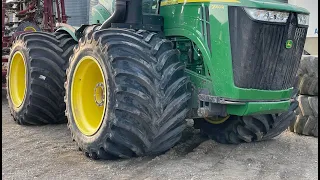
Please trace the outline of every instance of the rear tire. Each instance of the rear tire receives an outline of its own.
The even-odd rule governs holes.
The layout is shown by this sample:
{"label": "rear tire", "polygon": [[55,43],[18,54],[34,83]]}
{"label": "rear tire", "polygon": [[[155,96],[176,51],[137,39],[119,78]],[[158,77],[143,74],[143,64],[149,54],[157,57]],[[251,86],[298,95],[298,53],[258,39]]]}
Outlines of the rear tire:
{"label": "rear tire", "polygon": [[[179,52],[173,49],[173,44],[158,34],[145,31],[137,31],[121,29],[108,29],[90,33],[80,40],[79,47],[74,50],[74,55],[70,60],[70,66],[68,70],[66,88],[66,98],[68,122],[73,138],[77,143],[80,149],[89,157],[94,159],[127,158],[138,156],[152,155],[163,153],[175,145],[179,140],[185,127],[185,119],[188,108],[187,103],[191,96],[190,91],[188,87],[189,81],[184,72],[184,66],[179,60]],[[81,97],[76,96],[76,90],[72,90],[73,84],[85,81],[85,75],[78,79],[74,80],[77,75],[78,70],[77,65],[84,61],[85,57],[89,57],[99,64],[106,86],[103,88],[105,93],[102,97],[105,97],[104,113],[101,117],[99,128],[91,135],[84,133],[85,125],[79,127],[76,122],[81,123],[76,119],[82,112],[73,112],[74,102],[71,98],[78,99]],[[92,90],[84,83],[83,87],[89,88],[88,93]],[[86,119],[86,116],[81,116],[81,120]],[[89,93],[89,97],[95,97]],[[89,118],[92,121],[96,121]]]}
{"label": "rear tire", "polygon": [[[8,64],[7,85],[7,96],[11,113],[14,119],[18,124],[29,125],[36,125],[62,123],[66,123],[66,118],[64,113],[65,109],[65,105],[63,99],[65,91],[63,85],[66,78],[65,70],[67,66],[68,60],[70,53],[65,53],[66,47],[63,45],[74,46],[75,42],[74,40],[63,41],[67,38],[60,38],[54,34],[42,32],[34,32],[19,35],[12,47]],[[12,57],[17,52],[21,53],[25,66],[26,71],[25,78],[25,88],[17,86],[14,86],[25,92],[22,102],[19,106],[14,105],[10,92],[14,92],[14,90],[10,88],[10,76],[15,76],[14,74],[10,74]]]}

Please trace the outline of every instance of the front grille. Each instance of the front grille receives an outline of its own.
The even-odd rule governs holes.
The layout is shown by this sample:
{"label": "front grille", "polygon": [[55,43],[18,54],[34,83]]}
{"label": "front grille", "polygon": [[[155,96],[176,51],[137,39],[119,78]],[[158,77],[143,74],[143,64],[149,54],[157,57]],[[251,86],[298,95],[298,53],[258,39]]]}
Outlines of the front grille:
{"label": "front grille", "polygon": [[[229,7],[230,38],[231,44],[232,61],[234,82],[237,87],[244,88],[266,90],[281,90],[291,88],[293,84],[303,50],[307,32],[307,27],[298,27],[296,13],[290,13],[287,24],[279,24],[262,22],[251,20],[242,7]],[[292,48],[288,49],[286,47],[287,40],[292,40],[293,44]]]}

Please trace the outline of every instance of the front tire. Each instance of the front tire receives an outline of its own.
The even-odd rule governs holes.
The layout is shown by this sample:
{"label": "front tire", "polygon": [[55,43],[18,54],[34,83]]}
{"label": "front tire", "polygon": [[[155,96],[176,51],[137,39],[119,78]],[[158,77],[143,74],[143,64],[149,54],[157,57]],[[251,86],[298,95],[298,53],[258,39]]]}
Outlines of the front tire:
{"label": "front tire", "polygon": [[176,144],[179,140],[185,127],[185,119],[188,108],[187,103],[191,96],[188,85],[189,80],[184,72],[184,66],[179,60],[179,52],[174,50],[171,42],[154,33],[121,29],[108,29],[90,33],[80,40],[79,47],[74,50],[74,55],[70,60],[70,66],[67,72],[66,97],[68,124],[74,139],[86,155],[94,159],[108,159],[112,157],[128,158],[132,157],[159,154],[165,152]]}
{"label": "front tire", "polygon": [[198,126],[203,133],[207,135],[212,139],[220,143],[227,144],[234,144],[247,143],[268,140],[273,138],[279,135],[284,131],[285,131],[292,121],[294,121],[295,116],[294,111],[298,105],[295,100],[290,106],[288,111],[280,114],[271,114],[251,116],[230,116],[230,118],[224,122],[220,124],[212,124],[203,119],[195,120]]}

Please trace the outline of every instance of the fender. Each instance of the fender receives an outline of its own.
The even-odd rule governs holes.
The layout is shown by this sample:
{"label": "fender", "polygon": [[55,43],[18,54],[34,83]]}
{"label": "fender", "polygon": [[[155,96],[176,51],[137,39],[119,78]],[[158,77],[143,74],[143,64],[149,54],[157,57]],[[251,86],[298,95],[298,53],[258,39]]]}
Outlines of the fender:
{"label": "fender", "polygon": [[80,29],[76,27],[74,27],[65,23],[56,23],[56,27],[59,29],[55,30],[57,31],[55,32],[64,31],[71,35],[74,40],[77,41],[78,41],[78,38],[76,36],[77,29]]}
{"label": "fender", "polygon": [[108,19],[111,15],[111,14],[103,5],[99,4],[98,4],[94,6],[93,7],[91,11],[91,14],[90,15],[92,19],[90,20],[92,21],[88,23],[91,24],[101,24]]}

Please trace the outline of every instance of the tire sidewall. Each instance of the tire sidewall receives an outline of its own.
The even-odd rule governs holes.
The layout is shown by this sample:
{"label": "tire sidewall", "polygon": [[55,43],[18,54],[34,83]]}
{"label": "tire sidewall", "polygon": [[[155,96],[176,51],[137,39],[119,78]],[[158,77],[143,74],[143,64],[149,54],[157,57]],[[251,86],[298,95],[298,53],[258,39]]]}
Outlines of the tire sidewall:
{"label": "tire sidewall", "polygon": [[[28,50],[26,46],[23,42],[19,40],[14,46],[11,51],[8,63],[7,77],[8,75],[7,82],[7,88],[8,100],[10,108],[11,108],[15,115],[16,116],[18,117],[24,113],[25,108],[30,100],[30,95],[31,81],[30,83],[31,76],[30,69],[31,65],[30,62],[30,58]],[[25,61],[26,71],[26,87],[25,96],[23,101],[19,108],[15,108],[11,99],[10,92],[10,88],[9,84],[10,78],[9,78],[11,67],[11,60],[14,54],[19,51],[20,51]]]}
{"label": "tire sidewall", "polygon": [[[104,142],[110,134],[110,124],[115,117],[113,113],[114,101],[114,97],[113,92],[115,89],[115,84],[112,78],[111,69],[109,63],[109,58],[103,53],[99,47],[91,47],[95,45],[93,43],[90,44],[80,45],[79,53],[75,53],[72,59],[71,66],[70,64],[70,70],[68,78],[68,83],[67,96],[67,105],[69,120],[69,125],[76,141],[81,142],[82,148],[90,150],[89,149],[94,147],[98,144],[103,144],[103,140]],[[107,97],[106,106],[105,112],[103,117],[103,121],[100,126],[96,133],[90,136],[85,135],[80,131],[75,122],[72,110],[71,103],[71,89],[73,81],[73,76],[77,65],[81,59],[86,56],[91,56],[96,59],[100,66],[102,70],[107,88],[106,87]]]}

